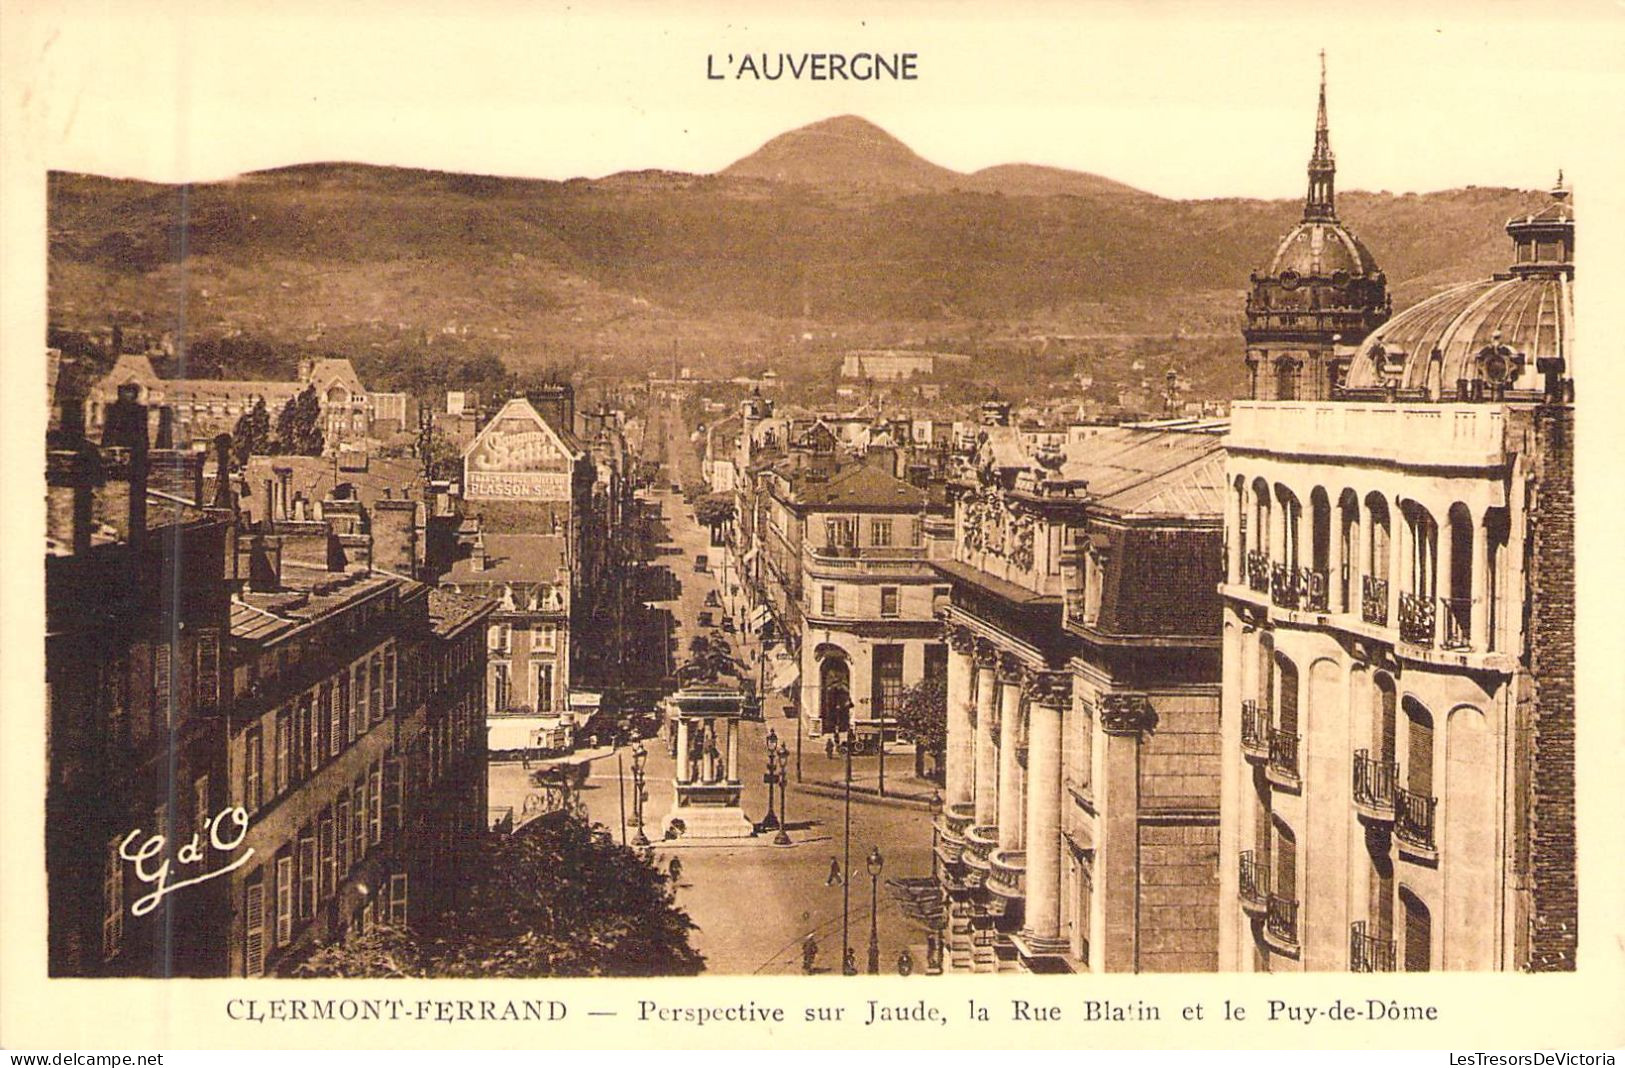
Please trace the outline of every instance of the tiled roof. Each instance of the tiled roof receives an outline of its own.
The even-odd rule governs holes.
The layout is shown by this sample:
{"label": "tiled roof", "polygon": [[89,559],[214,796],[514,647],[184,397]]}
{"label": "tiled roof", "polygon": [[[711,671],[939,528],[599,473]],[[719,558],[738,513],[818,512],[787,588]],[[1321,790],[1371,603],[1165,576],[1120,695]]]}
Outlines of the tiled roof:
{"label": "tiled roof", "polygon": [[801,506],[815,508],[844,507],[895,507],[899,509],[916,510],[929,505],[932,499],[929,493],[893,475],[874,464],[856,463],[838,471],[826,481],[800,480],[796,487],[798,500]]}
{"label": "tiled roof", "polygon": [[337,573],[303,568],[284,560],[282,572],[285,589],[272,592],[246,591],[233,598],[231,614],[232,635],[234,639],[261,642],[273,640],[316,620],[335,614],[352,604],[393,584],[416,587],[416,582],[364,571]]}
{"label": "tiled roof", "polygon": [[445,635],[453,632],[494,602],[490,599],[456,592],[432,586],[428,593],[428,606],[430,619],[437,635]]}
{"label": "tiled roof", "polygon": [[446,581],[461,586],[477,586],[481,584],[503,584],[515,582],[556,582],[561,580],[560,572],[566,567],[566,549],[563,535],[481,534],[486,556],[486,567],[482,570],[475,570],[472,559],[456,560],[446,577]]}

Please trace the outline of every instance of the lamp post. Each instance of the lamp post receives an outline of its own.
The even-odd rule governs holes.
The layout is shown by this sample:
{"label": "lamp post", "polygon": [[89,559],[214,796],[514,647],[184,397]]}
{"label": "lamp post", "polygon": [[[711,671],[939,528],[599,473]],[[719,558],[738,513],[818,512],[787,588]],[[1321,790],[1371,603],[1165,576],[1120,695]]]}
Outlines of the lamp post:
{"label": "lamp post", "polygon": [[843,962],[849,958],[850,877],[851,873],[850,854],[852,760],[852,745],[853,733],[850,728],[845,733],[844,845],[843,850],[842,877],[843,898],[842,931]]}
{"label": "lamp post", "polygon": [[634,791],[634,824],[637,829],[633,844],[640,848],[649,846],[650,842],[645,833],[643,817],[643,805],[647,798],[645,790],[645,766],[647,759],[647,753],[640,739],[634,746],[632,763]]}
{"label": "lamp post", "polygon": [[868,949],[868,972],[871,976],[880,974],[877,920],[878,920],[878,880],[883,868],[883,858],[877,846],[871,849],[867,862],[867,870],[871,876],[872,886],[870,939]]}
{"label": "lamp post", "polygon": [[779,741],[775,731],[770,728],[765,740],[767,757],[766,768],[763,779],[768,788],[767,811],[758,828],[763,831],[779,828],[779,820],[774,810],[774,789],[779,780]]}
{"label": "lamp post", "polygon": [[790,845],[791,841],[787,832],[787,819],[785,811],[788,771],[788,749],[781,740],[778,749],[778,761],[779,809],[778,832],[774,840],[775,845]]}

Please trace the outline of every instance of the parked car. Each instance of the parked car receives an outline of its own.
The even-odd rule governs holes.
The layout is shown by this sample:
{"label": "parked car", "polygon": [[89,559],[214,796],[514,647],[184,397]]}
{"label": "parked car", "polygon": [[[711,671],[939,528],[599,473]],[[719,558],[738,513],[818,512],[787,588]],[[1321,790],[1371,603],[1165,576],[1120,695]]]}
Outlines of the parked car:
{"label": "parked car", "polygon": [[704,554],[700,554],[695,556],[693,570],[698,573],[705,573],[708,569],[708,557]]}
{"label": "parked car", "polygon": [[701,611],[698,615],[698,624],[702,627],[710,627],[714,626],[713,617],[713,613],[706,611]]}
{"label": "parked car", "polygon": [[735,626],[733,618],[725,615],[721,621],[721,629],[726,633],[731,634],[735,632]]}

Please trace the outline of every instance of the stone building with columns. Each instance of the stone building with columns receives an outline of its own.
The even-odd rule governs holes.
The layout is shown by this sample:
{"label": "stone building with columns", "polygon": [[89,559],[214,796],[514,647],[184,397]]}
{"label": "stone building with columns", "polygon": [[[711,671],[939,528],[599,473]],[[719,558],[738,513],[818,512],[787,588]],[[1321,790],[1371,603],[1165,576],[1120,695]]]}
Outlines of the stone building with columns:
{"label": "stone building with columns", "polygon": [[1224,583],[1220,968],[1240,971],[1573,969],[1577,918],[1574,848],[1572,353],[1573,210],[1561,181],[1544,208],[1509,222],[1511,266],[1491,279],[1454,286],[1395,316],[1359,342],[1325,399],[1255,399],[1234,405],[1228,447],[1227,572]]}
{"label": "stone building with columns", "polygon": [[956,489],[956,556],[937,567],[953,586],[944,617],[949,643],[945,799],[935,827],[936,866],[947,918],[946,962],[952,971],[1211,971],[1216,965],[1219,680],[1217,579],[1221,569],[1222,445],[1216,434],[1124,428],[1024,455],[995,428],[984,432],[974,462]]}

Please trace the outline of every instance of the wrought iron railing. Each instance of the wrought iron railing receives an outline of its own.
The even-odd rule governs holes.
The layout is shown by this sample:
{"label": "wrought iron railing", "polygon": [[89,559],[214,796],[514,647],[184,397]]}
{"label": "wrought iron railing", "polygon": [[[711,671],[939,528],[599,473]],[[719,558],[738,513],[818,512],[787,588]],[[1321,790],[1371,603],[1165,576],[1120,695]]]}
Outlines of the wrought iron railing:
{"label": "wrought iron railing", "polygon": [[1471,619],[1473,602],[1471,598],[1441,598],[1441,606],[1443,623],[1442,648],[1457,650],[1470,648],[1471,644]]}
{"label": "wrought iron railing", "polygon": [[1361,609],[1362,619],[1367,623],[1385,627],[1388,622],[1388,604],[1389,588],[1387,580],[1367,575],[1362,577],[1362,588]]}
{"label": "wrought iron railing", "polygon": [[1266,931],[1275,939],[1284,944],[1297,945],[1299,940],[1298,925],[1298,902],[1294,899],[1288,899],[1271,893],[1268,902],[1265,923]]}
{"label": "wrought iron railing", "polygon": [[1299,572],[1285,564],[1277,563],[1271,566],[1270,583],[1270,595],[1273,603],[1284,608],[1298,608],[1300,601],[1300,589],[1298,584]]}
{"label": "wrought iron railing", "polygon": [[1323,612],[1329,611],[1329,588],[1327,572],[1305,567],[1298,572],[1298,584],[1302,608],[1310,611]]}
{"label": "wrought iron railing", "polygon": [[1367,921],[1356,921],[1351,925],[1350,938],[1350,970],[1354,972],[1393,972],[1395,963],[1395,945],[1393,940],[1380,938],[1367,933]]}
{"label": "wrought iron railing", "polygon": [[1432,646],[1435,636],[1435,611],[1431,599],[1401,592],[1399,604],[1399,629],[1401,640],[1417,645]]}
{"label": "wrought iron railing", "polygon": [[1395,762],[1379,760],[1372,757],[1367,749],[1357,749],[1354,754],[1353,775],[1353,793],[1355,802],[1370,814],[1392,819],[1397,768]]}
{"label": "wrought iron railing", "polygon": [[1260,707],[1256,700],[1244,700],[1241,704],[1241,743],[1244,750],[1260,756],[1267,756],[1269,749],[1270,719],[1268,710]]}
{"label": "wrought iron railing", "polygon": [[1247,552],[1246,559],[1247,584],[1255,592],[1268,593],[1270,588],[1270,565],[1267,553],[1259,549]]}
{"label": "wrought iron railing", "polygon": [[1269,762],[1271,768],[1286,775],[1296,778],[1299,774],[1299,736],[1294,732],[1275,728],[1270,731]]}
{"label": "wrought iron railing", "polygon": [[1254,851],[1248,849],[1240,854],[1238,894],[1243,905],[1263,909],[1269,900],[1269,885],[1267,868],[1256,859]]}
{"label": "wrought iron railing", "polygon": [[1400,840],[1413,846],[1432,851],[1435,847],[1435,820],[1436,798],[1415,793],[1402,787],[1395,789],[1395,822],[1394,833]]}

